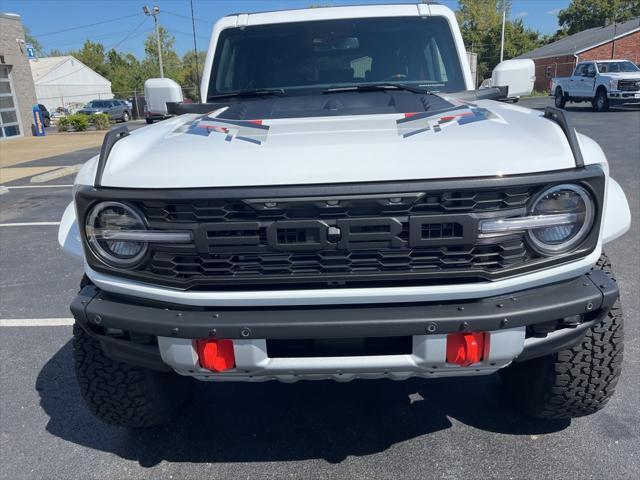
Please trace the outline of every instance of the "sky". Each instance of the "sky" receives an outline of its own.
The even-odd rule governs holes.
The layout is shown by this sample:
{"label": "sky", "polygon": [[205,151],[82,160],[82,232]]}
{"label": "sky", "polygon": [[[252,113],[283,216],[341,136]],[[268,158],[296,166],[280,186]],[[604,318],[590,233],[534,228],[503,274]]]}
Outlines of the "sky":
{"label": "sky", "polygon": [[[153,19],[144,15],[142,8],[145,3],[150,6],[156,5],[160,8],[159,21],[176,39],[175,49],[180,55],[193,48],[191,13],[189,0],[0,0],[0,10],[4,13],[16,13],[21,15],[23,23],[40,42],[46,51],[54,49],[65,51],[80,48],[86,39],[104,44],[107,49],[114,47],[118,50],[132,53],[140,58],[144,56],[144,39],[154,28]],[[213,24],[219,18],[230,13],[251,12],[292,8],[303,8],[311,4],[341,5],[375,3],[413,3],[412,0],[193,0],[198,50],[206,50]],[[513,0],[510,19],[521,18],[526,26],[545,34],[557,31],[557,12],[568,5],[570,0]],[[438,0],[452,9],[457,9],[457,0]]]}

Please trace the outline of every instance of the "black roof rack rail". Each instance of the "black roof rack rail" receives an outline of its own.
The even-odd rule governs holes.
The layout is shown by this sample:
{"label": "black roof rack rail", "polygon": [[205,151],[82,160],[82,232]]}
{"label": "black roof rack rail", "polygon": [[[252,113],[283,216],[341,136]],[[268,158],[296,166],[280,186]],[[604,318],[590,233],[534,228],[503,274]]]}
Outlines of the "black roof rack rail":
{"label": "black roof rack rail", "polygon": [[130,134],[128,127],[125,125],[121,125],[113,128],[105,135],[99,157],[94,185],[96,188],[101,187],[103,173],[106,166],[107,160],[112,148],[116,142]]}
{"label": "black roof rack rail", "polygon": [[568,140],[571,149],[574,156],[576,167],[580,168],[584,167],[584,160],[580,148],[575,128],[571,124],[564,111],[558,108],[549,106],[545,108],[544,117],[555,122],[560,126]]}

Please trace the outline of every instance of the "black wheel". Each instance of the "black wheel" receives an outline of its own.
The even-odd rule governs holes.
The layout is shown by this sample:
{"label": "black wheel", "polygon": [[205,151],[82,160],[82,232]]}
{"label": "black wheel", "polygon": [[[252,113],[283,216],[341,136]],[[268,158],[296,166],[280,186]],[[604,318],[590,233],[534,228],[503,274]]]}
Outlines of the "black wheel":
{"label": "black wheel", "polygon": [[566,98],[562,91],[562,89],[558,87],[555,91],[555,105],[557,108],[564,109],[566,104]]}
{"label": "black wheel", "polygon": [[147,124],[153,124],[154,122],[155,121],[151,118],[147,118],[145,119]]}
{"label": "black wheel", "polygon": [[[623,353],[623,314],[618,299],[605,318],[599,323],[587,331],[581,343],[572,348],[560,351],[555,354],[522,362],[516,362],[499,372],[509,394],[518,408],[528,415],[540,418],[571,418],[589,415],[603,408],[613,394],[621,372]],[[611,266],[607,257],[603,253],[596,267],[611,275]]]}
{"label": "black wheel", "polygon": [[123,114],[122,119],[123,122],[128,122],[130,120],[130,116],[128,112],[126,110]]}
{"label": "black wheel", "polygon": [[594,110],[598,112],[605,112],[609,110],[609,102],[606,90],[602,88],[596,92],[595,100],[594,98],[593,104]]}
{"label": "black wheel", "polygon": [[115,361],[105,355],[98,341],[87,334],[81,326],[75,325],[73,330],[74,340],[74,357],[76,374],[82,396],[92,413],[101,420],[112,425],[135,428],[149,427],[164,424],[177,415],[190,396],[191,379],[174,373],[159,372],[133,366]]}

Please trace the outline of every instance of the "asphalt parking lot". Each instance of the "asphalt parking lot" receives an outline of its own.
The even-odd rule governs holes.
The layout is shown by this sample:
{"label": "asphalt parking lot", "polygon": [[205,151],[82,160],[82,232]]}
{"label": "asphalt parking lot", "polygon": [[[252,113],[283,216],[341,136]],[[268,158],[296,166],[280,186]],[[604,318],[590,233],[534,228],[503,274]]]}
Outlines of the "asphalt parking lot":
{"label": "asphalt parking lot", "polygon": [[[615,396],[606,409],[594,415],[571,421],[535,421],[520,416],[504,401],[498,376],[458,379],[391,381],[357,381],[346,384],[328,382],[241,384],[198,384],[196,396],[184,416],[166,427],[144,431],[130,431],[100,424],[83,405],[73,372],[70,326],[27,326],[34,323],[68,323],[68,305],[76,291],[83,267],[63,254],[57,244],[57,223],[71,199],[71,176],[34,186],[27,178],[5,184],[10,190],[1,196],[0,225],[0,318],[7,320],[0,329],[0,479],[49,478],[415,478],[636,478],[640,467],[640,194],[640,109],[635,106],[598,114],[578,104],[567,109],[578,130],[598,140],[608,157],[612,172],[627,194],[633,217],[631,232],[608,247],[621,289],[626,321],[624,373]],[[34,165],[69,165],[85,161],[99,149],[88,149],[59,158],[38,159]],[[539,108],[552,104],[547,97],[522,101],[521,105]]]}

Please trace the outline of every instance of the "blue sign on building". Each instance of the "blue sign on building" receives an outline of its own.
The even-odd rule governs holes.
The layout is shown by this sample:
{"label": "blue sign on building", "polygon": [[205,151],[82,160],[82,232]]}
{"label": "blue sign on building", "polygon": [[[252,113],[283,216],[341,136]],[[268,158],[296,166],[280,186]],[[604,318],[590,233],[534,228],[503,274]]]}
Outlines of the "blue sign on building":
{"label": "blue sign on building", "polygon": [[44,123],[43,115],[38,104],[35,104],[32,109],[33,113],[34,125],[34,136],[45,136],[46,134]]}
{"label": "blue sign on building", "polygon": [[34,48],[32,44],[31,43],[27,43],[26,45],[25,43],[26,52],[29,59],[32,59],[36,57],[36,53]]}

